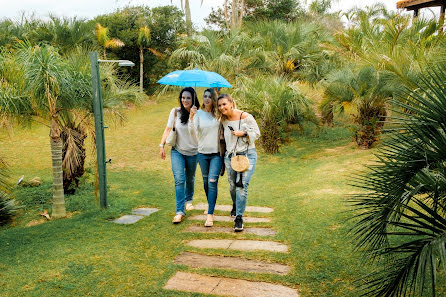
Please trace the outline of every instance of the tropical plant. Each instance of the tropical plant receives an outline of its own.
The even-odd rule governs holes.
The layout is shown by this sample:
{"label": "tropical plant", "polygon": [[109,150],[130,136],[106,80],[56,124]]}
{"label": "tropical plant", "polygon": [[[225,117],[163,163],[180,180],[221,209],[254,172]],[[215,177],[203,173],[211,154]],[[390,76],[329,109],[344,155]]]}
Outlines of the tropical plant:
{"label": "tropical plant", "polygon": [[0,226],[4,225],[10,222],[14,216],[18,208],[15,203],[14,199],[9,197],[9,193],[11,189],[11,184],[10,186],[9,179],[8,168],[4,160],[0,156]]}
{"label": "tropical plant", "polygon": [[338,105],[342,111],[347,108],[351,113],[357,126],[355,133],[355,138],[356,142],[360,148],[367,149],[377,140],[377,137],[380,133],[387,113],[386,106],[387,101],[392,98],[393,90],[388,84],[387,86],[385,77],[377,71],[372,66],[367,66],[355,72],[349,68],[338,70],[328,76],[325,86],[324,97],[320,107],[323,114],[329,115],[332,111],[333,105]]}
{"label": "tropical plant", "polygon": [[39,20],[33,27],[27,26],[28,30],[26,37],[32,44],[40,44],[45,43],[53,46],[53,47],[58,49],[59,53],[64,54],[71,50],[74,47],[81,45],[85,47],[92,46],[94,41],[93,28],[93,23],[82,19],[72,18],[60,18],[50,15],[49,20],[45,21]]}
{"label": "tropical plant", "polygon": [[[7,117],[17,118],[21,121],[34,119],[50,127],[50,138],[53,168],[53,217],[57,218],[65,216],[65,210],[63,181],[65,177],[65,188],[69,187],[72,182],[77,183],[78,174],[82,174],[85,155],[83,144],[87,132],[92,130],[92,109],[91,76],[87,50],[81,49],[71,53],[64,60],[52,46],[33,47],[28,44],[22,44],[12,53],[0,55],[0,109],[2,121]],[[103,81],[103,107],[108,111],[120,115],[116,107],[123,107],[125,101],[137,102],[143,96],[130,83],[116,78],[117,74],[112,65],[104,65],[101,69]]]}
{"label": "tropical plant", "polygon": [[257,119],[261,133],[260,142],[266,153],[278,153],[280,142],[284,140],[284,132],[288,124],[292,123],[300,125],[306,120],[316,121],[310,106],[309,99],[302,94],[297,86],[283,77],[257,75],[254,79],[247,77],[238,78],[237,83],[237,87],[234,92],[238,106],[252,114]]}
{"label": "tropical plant", "polygon": [[125,44],[120,40],[116,38],[110,39],[108,32],[108,28],[102,26],[102,25],[98,23],[97,22],[95,31],[96,33],[96,38],[99,46],[102,47],[103,51],[102,55],[105,60],[106,58],[106,50],[107,48],[111,48],[115,49],[123,47]]}
{"label": "tropical plant", "polygon": [[399,101],[395,100],[395,113],[389,123],[394,125],[383,146],[376,155],[376,164],[369,167],[368,172],[357,175],[353,181],[356,186],[365,191],[350,198],[356,213],[355,217],[356,221],[352,231],[358,249],[363,250],[366,257],[379,266],[377,270],[363,278],[363,296],[435,296],[440,290],[441,283],[439,279],[441,271],[444,278],[446,257],[446,139],[446,67],[432,68],[418,78],[416,92],[408,88],[402,93]]}

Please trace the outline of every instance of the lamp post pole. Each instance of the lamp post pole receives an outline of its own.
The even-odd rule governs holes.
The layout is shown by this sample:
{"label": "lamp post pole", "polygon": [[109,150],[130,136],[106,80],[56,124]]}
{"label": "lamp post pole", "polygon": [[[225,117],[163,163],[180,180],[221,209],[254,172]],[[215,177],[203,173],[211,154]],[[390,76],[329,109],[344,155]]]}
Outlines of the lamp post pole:
{"label": "lamp post pole", "polygon": [[107,200],[107,191],[106,168],[105,145],[103,111],[101,88],[101,82],[100,77],[98,56],[97,52],[91,52],[90,55],[91,68],[92,80],[93,102],[93,106],[95,126],[96,141],[97,161],[97,166],[99,182],[100,202],[101,208],[107,208],[108,205]]}

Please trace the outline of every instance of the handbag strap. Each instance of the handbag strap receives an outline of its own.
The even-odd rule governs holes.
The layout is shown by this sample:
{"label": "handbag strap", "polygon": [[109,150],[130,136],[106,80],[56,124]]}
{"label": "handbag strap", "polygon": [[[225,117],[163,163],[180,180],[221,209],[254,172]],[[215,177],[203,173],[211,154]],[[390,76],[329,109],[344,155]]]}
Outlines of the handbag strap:
{"label": "handbag strap", "polygon": [[177,116],[177,108],[175,108],[174,115],[173,127],[172,130],[175,131],[176,120]]}
{"label": "handbag strap", "polygon": [[[240,115],[239,124],[239,128],[238,128],[240,132],[241,124],[242,115],[244,112],[242,111]],[[233,150],[233,154],[236,153],[236,149],[238,142],[238,141],[240,137],[237,137],[236,145],[235,145]],[[247,147],[246,151],[248,151],[249,147],[249,143],[247,143]]]}

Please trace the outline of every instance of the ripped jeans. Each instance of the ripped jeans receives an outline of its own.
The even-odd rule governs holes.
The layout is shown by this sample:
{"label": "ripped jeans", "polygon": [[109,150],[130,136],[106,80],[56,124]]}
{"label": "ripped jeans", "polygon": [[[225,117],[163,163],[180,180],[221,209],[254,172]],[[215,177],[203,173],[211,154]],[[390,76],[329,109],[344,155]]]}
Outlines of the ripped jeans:
{"label": "ripped jeans", "polygon": [[213,214],[215,207],[217,198],[218,190],[218,181],[222,166],[222,159],[219,153],[209,154],[204,154],[198,153],[197,157],[201,170],[203,179],[204,189],[207,197],[208,203],[208,214]]}
{"label": "ripped jeans", "polygon": [[256,149],[254,148],[248,150],[248,157],[250,165],[248,170],[240,174],[242,175],[242,179],[243,187],[236,187],[235,183],[237,176],[238,172],[234,171],[231,166],[230,161],[229,154],[230,153],[226,152],[224,160],[225,165],[227,172],[229,184],[230,192],[233,203],[236,207],[236,216],[243,216],[246,207],[247,201],[247,192],[250,180],[254,172],[256,165],[257,160],[257,156]]}

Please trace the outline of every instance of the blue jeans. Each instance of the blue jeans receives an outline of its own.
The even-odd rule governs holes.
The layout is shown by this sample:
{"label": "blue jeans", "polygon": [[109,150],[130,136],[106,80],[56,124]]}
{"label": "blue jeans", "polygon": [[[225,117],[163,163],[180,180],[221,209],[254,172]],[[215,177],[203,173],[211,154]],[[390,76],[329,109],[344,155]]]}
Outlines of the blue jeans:
{"label": "blue jeans", "polygon": [[254,172],[256,166],[257,158],[257,154],[255,148],[248,150],[248,157],[250,165],[248,170],[240,174],[242,175],[242,179],[243,187],[236,187],[235,182],[238,172],[234,171],[231,166],[229,157],[227,152],[224,159],[225,165],[227,172],[228,178],[231,197],[236,207],[236,216],[243,216],[246,207],[247,201],[247,192],[250,180]]}
{"label": "blue jeans", "polygon": [[198,162],[200,166],[202,174],[204,187],[206,194],[208,202],[208,214],[213,214],[215,207],[217,198],[218,190],[218,181],[219,175],[221,171],[223,161],[219,154],[220,153],[208,154],[204,154],[198,153]]}
{"label": "blue jeans", "polygon": [[172,148],[171,153],[171,164],[175,182],[176,210],[176,214],[180,214],[185,215],[185,203],[190,202],[193,200],[194,189],[195,173],[197,165],[197,155],[190,156],[184,155]]}

